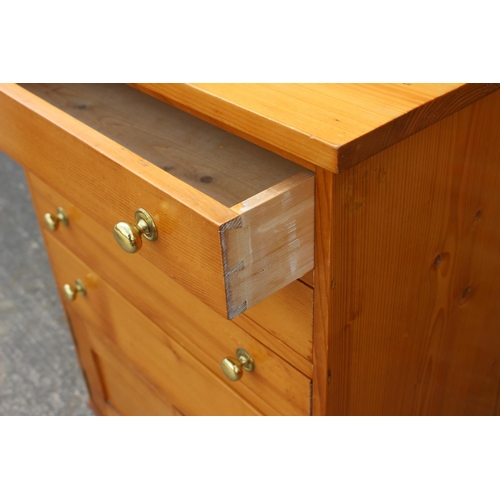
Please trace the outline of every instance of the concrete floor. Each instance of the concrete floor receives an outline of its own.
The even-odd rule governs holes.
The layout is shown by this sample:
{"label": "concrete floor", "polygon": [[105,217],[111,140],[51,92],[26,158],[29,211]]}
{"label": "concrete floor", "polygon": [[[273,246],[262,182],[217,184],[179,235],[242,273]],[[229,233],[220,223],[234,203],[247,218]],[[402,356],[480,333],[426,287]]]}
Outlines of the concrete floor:
{"label": "concrete floor", "polygon": [[0,151],[0,384],[0,415],[93,415],[87,406],[88,394],[81,374],[72,340],[59,299],[22,168]]}

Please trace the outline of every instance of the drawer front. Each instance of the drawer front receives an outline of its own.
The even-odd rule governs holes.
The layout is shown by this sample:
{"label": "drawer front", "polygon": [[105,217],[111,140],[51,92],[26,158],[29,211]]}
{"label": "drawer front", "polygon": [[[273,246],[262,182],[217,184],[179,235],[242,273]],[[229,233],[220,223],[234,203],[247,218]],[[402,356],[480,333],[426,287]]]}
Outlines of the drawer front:
{"label": "drawer front", "polygon": [[140,255],[135,259],[131,259],[115,244],[112,235],[65,198],[30,173],[27,176],[39,223],[44,227],[44,214],[56,214],[57,207],[62,207],[68,216],[69,226],[60,225],[52,235],[92,268],[161,328],[173,332],[177,332],[195,346],[190,348],[207,349],[215,359],[222,358],[240,346],[247,345],[249,349],[256,349],[260,342],[286,360],[309,378],[312,374],[312,350],[313,290],[297,280],[231,321],[223,318],[170,278],[156,271],[155,267]]}
{"label": "drawer front", "polygon": [[85,297],[78,292],[74,301],[69,302],[61,292],[61,299],[72,322],[72,326],[83,320],[90,345],[95,346],[98,356],[108,345],[112,345],[156,390],[164,395],[182,413],[188,415],[255,415],[260,413],[217,377],[185,349],[154,324],[102,279],[49,234],[45,234],[45,241],[59,290],[66,284],[74,284],[76,279],[80,279],[85,288]]}
{"label": "drawer front", "polygon": [[[83,281],[87,295],[65,304],[67,310],[83,319],[92,326],[93,330],[117,346],[120,352],[155,386],[161,390],[178,410],[185,414],[195,415],[214,414],[251,414],[256,411],[245,400],[256,406],[266,414],[310,414],[310,385],[309,380],[266,348],[255,341],[241,346],[251,354],[255,363],[255,370],[249,373],[245,372],[240,382],[232,382],[225,378],[220,369],[220,363],[225,356],[234,357],[234,351],[220,349],[224,356],[214,358],[213,351],[220,348],[207,342],[207,349],[194,348],[187,342],[182,344],[170,334],[170,329],[163,330],[130,303],[101,277],[77,258],[50,234],[45,234],[47,248],[60,290],[64,283],[73,283],[77,278]],[[166,308],[155,313],[164,316],[170,316],[170,311]],[[184,311],[184,317],[188,317],[193,311]],[[232,339],[228,344],[240,346]]]}
{"label": "drawer front", "polygon": [[73,334],[81,366],[83,370],[91,397],[91,402],[94,412],[99,415],[156,416],[178,416],[182,414],[168,401],[163,393],[157,389],[135,370],[132,366],[105,337],[96,332],[94,327],[86,320],[77,316],[73,311],[68,311]]}
{"label": "drawer front", "polygon": [[[21,87],[16,85],[0,85],[0,147],[15,160],[33,172],[46,183],[56,188],[110,233],[119,221],[134,223],[135,210],[143,208],[152,216],[157,228],[158,240],[150,242],[146,241],[138,253],[223,316],[233,318],[314,268],[314,174],[305,170],[231,207],[226,206],[175,177],[91,127]],[[107,109],[103,124],[119,119],[112,114],[124,111]],[[190,158],[189,143],[176,145]],[[134,125],[131,110],[125,127]],[[91,111],[93,106],[91,102],[83,106]],[[151,98],[133,90],[141,98]],[[68,107],[79,107],[77,100]]]}

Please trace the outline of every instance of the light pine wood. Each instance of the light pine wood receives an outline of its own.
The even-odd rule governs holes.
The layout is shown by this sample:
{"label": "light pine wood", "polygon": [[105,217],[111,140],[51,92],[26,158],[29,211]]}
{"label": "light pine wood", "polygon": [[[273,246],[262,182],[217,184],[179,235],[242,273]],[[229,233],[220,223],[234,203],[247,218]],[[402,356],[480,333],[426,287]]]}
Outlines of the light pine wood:
{"label": "light pine wood", "polygon": [[181,416],[180,412],[157,390],[142,376],[130,366],[124,358],[114,347],[110,341],[106,342],[106,338],[94,331],[89,324],[87,333],[96,346],[93,352],[93,358],[101,377],[101,381],[106,395],[106,401],[122,415],[133,416]]}
{"label": "light pine wood", "polygon": [[[152,264],[138,255],[138,260],[133,260],[117,246],[111,234],[58,193],[29,172],[27,178],[38,219],[43,228],[43,217],[45,213],[54,213],[56,206],[64,207],[70,221],[67,227],[62,226],[52,235],[110,283],[123,295],[161,328],[170,332],[174,339],[185,345],[189,344],[189,351],[203,349],[213,361],[213,369],[220,375],[220,369],[217,362],[241,345],[253,352],[262,349],[252,336],[311,378],[312,374],[312,334],[313,292],[309,287],[297,281],[290,284],[231,321],[220,316],[174,281],[158,272]],[[276,356],[266,354],[264,363],[274,367],[283,362]],[[267,379],[273,381],[273,370],[268,374],[265,366],[260,366]],[[241,385],[246,386],[247,379]],[[251,334],[247,335],[242,329]]]}
{"label": "light pine wood", "polygon": [[[60,273],[82,274],[91,292],[86,299],[66,304],[95,408],[102,414],[140,413],[141,402],[124,409],[129,373],[133,378],[130,394],[143,382],[170,407],[187,414],[209,414],[372,415],[500,415],[500,319],[498,303],[500,292],[500,85],[168,85],[139,88],[316,171],[294,174],[230,207],[162,171],[139,154],[118,148],[114,141],[80,123],[77,144],[71,143],[74,122],[60,122],[61,116],[15,86],[3,85],[0,90],[0,147],[10,147],[42,181],[29,174],[38,214],[69,203],[70,227],[45,235],[59,284],[67,279]],[[188,260],[160,265],[148,253],[130,257],[117,248],[107,227],[95,216],[104,192],[105,182],[80,172],[71,182],[86,181],[94,207],[84,209],[86,197],[71,199],[66,183],[75,168],[71,154],[84,159],[88,152],[93,171],[110,161],[113,183],[125,172],[147,186],[134,200],[160,199],[181,210],[201,248],[210,227],[210,256],[224,285],[214,286],[236,316],[232,321],[224,320],[204,295],[212,296],[208,270],[198,278],[185,271]],[[296,239],[311,244],[314,233],[314,273],[302,270],[295,280],[243,313],[247,286],[259,291],[259,269],[270,270],[270,283],[279,278],[279,249]],[[237,346],[250,350],[258,368],[235,385],[223,377],[218,364],[223,356],[233,355]],[[266,263],[264,244],[277,251],[278,262]],[[289,239],[297,220],[312,230]],[[110,118],[103,100],[93,117]],[[284,224],[280,235],[272,231],[275,216]],[[179,256],[165,246],[160,258]],[[105,124],[119,136],[120,123]],[[56,174],[64,171],[65,161],[71,165],[60,182]],[[119,370],[133,363],[135,367],[124,375]],[[277,213],[285,205],[290,219]],[[143,132],[153,138],[154,126]],[[156,147],[155,137],[144,148]],[[184,242],[179,231],[176,245]],[[123,132],[132,141],[134,132]]]}
{"label": "light pine wood", "polygon": [[300,278],[300,282],[301,281],[311,287],[314,287],[314,270],[310,271]]}
{"label": "light pine wood", "polygon": [[317,166],[336,172],[343,171],[461,109],[479,99],[500,88],[498,84],[255,84],[131,84],[135,87],[249,140],[313,169]]}
{"label": "light pine wood", "polygon": [[[155,168],[146,160],[17,85],[3,84],[0,88],[0,146],[13,158],[50,185],[56,188],[109,231],[118,221],[134,222],[134,211],[141,206],[152,215],[158,229],[159,239],[153,243],[145,242],[141,254],[220,314],[231,318],[313,269],[312,224],[301,226],[298,221],[308,221],[313,209],[312,173],[306,170],[249,199],[232,210],[160,169]],[[239,238],[225,239],[226,231],[240,226],[249,236],[246,241],[250,243],[267,227],[273,227],[272,237],[253,253],[259,258],[254,260],[250,249],[244,247]],[[296,227],[297,238],[282,248],[272,244],[282,238],[284,242],[291,236],[290,227]],[[234,268],[227,268],[228,260],[244,264],[244,271],[228,279]],[[297,207],[304,199],[304,193],[310,193],[310,200]],[[237,279],[236,276],[248,276],[249,281]]]}
{"label": "light pine wood", "polygon": [[295,281],[286,287],[275,293],[233,320],[237,324],[250,333],[277,353],[282,352],[278,345],[269,343],[270,335],[283,342],[306,359],[306,363],[296,357],[286,357],[286,352],[282,353],[288,361],[308,376],[312,377],[312,339],[313,317],[313,292],[310,288],[299,281]]}
{"label": "light pine wood", "polygon": [[333,291],[332,340],[329,353],[332,381],[330,386],[328,412],[335,414],[492,415],[500,414],[500,135],[500,91],[487,97],[417,134],[334,179],[333,269],[336,285]]}
{"label": "light pine wood", "polygon": [[21,86],[150,162],[152,168],[158,167],[228,207],[235,205],[301,172],[302,167],[236,136],[122,84],[25,84]]}
{"label": "light pine wood", "polygon": [[[187,288],[196,291],[202,300],[224,314],[225,294],[220,243],[219,225],[234,218],[234,212],[159,169],[151,168],[149,163],[27,91],[17,86],[1,85],[0,90],[0,147],[16,161],[34,173],[48,184],[56,188],[110,232],[118,221],[134,222],[134,211],[141,206],[153,216],[158,228],[159,238],[154,243],[146,242],[139,252],[160,269]],[[132,260],[136,255],[128,255]]]}
{"label": "light pine wood", "polygon": [[[44,237],[50,259],[59,289],[66,283],[70,283],[77,277],[82,280],[87,291],[87,297],[77,297],[74,302],[63,302],[71,318],[81,318],[91,327],[87,330],[91,346],[97,346],[96,351],[101,352],[101,345],[111,342],[145,378],[177,408],[185,415],[254,415],[259,413],[249,403],[244,400],[225,382],[218,378],[184,348],[172,339],[128,302],[99,276],[85,265],[51,235],[45,232]],[[105,388],[101,388],[105,395]]]}
{"label": "light pine wood", "polygon": [[334,219],[333,202],[333,173],[322,169],[318,169],[316,187],[315,224],[315,259],[317,263],[314,273],[315,280],[314,299],[313,359],[312,414],[316,416],[325,415],[327,411],[329,388],[331,381],[331,370],[328,365],[333,316],[332,315],[332,292],[335,285],[332,274],[333,234],[332,228]]}
{"label": "light pine wood", "polygon": [[[136,371],[132,367],[110,342],[98,340],[101,336],[89,323],[73,313],[71,322],[79,332],[79,339],[86,340],[85,347],[90,350],[87,354],[87,371],[94,371],[97,378],[93,384],[98,384],[98,388],[94,386],[92,390],[94,396],[92,405],[96,414],[103,415],[154,416],[181,416],[180,412],[157,390],[143,377]],[[93,366],[89,369],[90,362]]]}
{"label": "light pine wood", "polygon": [[96,406],[95,401],[89,399],[88,404],[89,408],[93,411],[96,416],[123,416],[117,412],[110,404],[104,403],[103,402],[103,407],[100,407]]}
{"label": "light pine wood", "polygon": [[233,221],[223,226],[221,233],[223,252],[229,318],[236,317],[240,312],[249,309],[290,282],[290,275],[298,278],[314,267],[314,176],[309,172],[303,172],[255,196],[233,208],[240,216],[238,225]]}
{"label": "light pine wood", "polygon": [[[89,338],[87,334],[87,324],[71,314],[71,311],[65,310],[66,316],[75,345],[78,358],[90,397],[89,405],[96,415],[117,416],[121,414],[107,401],[106,394],[102,384],[101,376],[95,363]],[[61,289],[58,289],[61,300],[63,299]]]}
{"label": "light pine wood", "polygon": [[[193,384],[200,384],[200,390],[206,391],[203,404],[208,404],[211,391],[216,390],[220,395],[220,405],[212,410],[198,406],[198,412],[226,412],[222,408],[224,391],[221,387],[227,387],[228,391],[241,393],[247,400],[267,414],[285,414],[304,415],[310,413],[310,380],[255,341],[242,345],[222,338],[214,345],[206,340],[197,349],[184,340],[182,344],[174,340],[170,332],[182,328],[184,324],[174,323],[173,327],[162,330],[123,298],[96,273],[83,264],[49,234],[45,239],[59,286],[70,280],[71,276],[80,277],[88,288],[88,295],[82,300],[78,300],[66,306],[91,324],[97,332],[108,332],[120,350],[150,380],[159,380],[165,376],[165,384],[155,383],[164,390],[171,402],[183,413],[194,413],[179,403],[181,394],[185,392],[185,397],[202,397],[193,388]],[[255,372],[245,374],[244,379],[236,383],[230,382],[221,372],[220,363],[225,356],[235,357],[236,346],[246,348],[251,353],[256,365]],[[205,324],[204,329],[211,327],[203,313],[197,314],[196,309],[188,309],[183,314],[197,315],[197,322]],[[192,328],[188,333],[202,335],[203,331]],[[188,378],[184,383],[179,381],[184,375]],[[197,382],[198,377],[208,378],[202,382]],[[179,396],[174,400],[173,392]],[[159,365],[164,361],[165,367]],[[207,365],[210,371],[202,366]]]}

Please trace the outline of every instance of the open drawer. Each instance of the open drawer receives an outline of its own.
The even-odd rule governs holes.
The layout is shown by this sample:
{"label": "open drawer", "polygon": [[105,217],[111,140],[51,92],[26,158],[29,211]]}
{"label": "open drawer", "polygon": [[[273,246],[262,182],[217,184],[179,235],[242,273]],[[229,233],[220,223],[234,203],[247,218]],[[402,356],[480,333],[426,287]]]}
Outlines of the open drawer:
{"label": "open drawer", "polygon": [[0,148],[108,230],[113,231],[117,223],[124,221],[134,228],[136,209],[143,208],[153,219],[158,235],[155,241],[144,241],[139,253],[216,311],[231,319],[314,268],[314,173],[125,85],[115,84],[2,84],[0,88]]}

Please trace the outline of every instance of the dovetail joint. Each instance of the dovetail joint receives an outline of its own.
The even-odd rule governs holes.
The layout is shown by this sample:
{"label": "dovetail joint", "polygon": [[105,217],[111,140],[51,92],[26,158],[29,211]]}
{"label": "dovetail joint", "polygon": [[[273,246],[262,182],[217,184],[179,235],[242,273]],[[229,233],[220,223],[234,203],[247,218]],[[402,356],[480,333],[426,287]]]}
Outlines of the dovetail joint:
{"label": "dovetail joint", "polygon": [[248,304],[246,300],[245,301],[233,310],[231,311],[229,311],[229,319],[233,319],[234,318],[248,309]]}
{"label": "dovetail joint", "polygon": [[244,261],[241,261],[236,267],[231,270],[229,270],[228,269],[227,274],[231,274],[236,272],[241,271],[245,269],[245,266]]}

